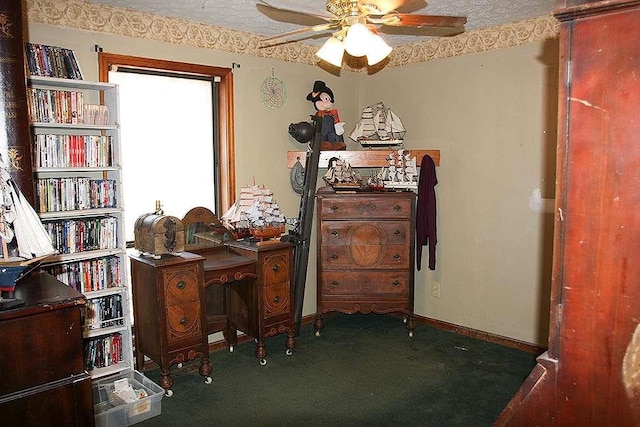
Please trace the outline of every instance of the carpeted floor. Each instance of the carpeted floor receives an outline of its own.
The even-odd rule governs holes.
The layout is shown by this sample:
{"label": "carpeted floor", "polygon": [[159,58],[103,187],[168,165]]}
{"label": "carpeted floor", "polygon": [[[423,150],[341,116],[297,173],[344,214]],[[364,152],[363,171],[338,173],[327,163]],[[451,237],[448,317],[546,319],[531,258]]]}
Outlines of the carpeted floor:
{"label": "carpeted floor", "polygon": [[[303,324],[292,356],[285,355],[284,334],[267,339],[267,364],[261,367],[254,355],[254,342],[239,344],[233,353],[221,350],[209,356],[213,366],[213,382],[207,386],[194,369],[173,369],[173,397],[161,399],[161,414],[136,425],[157,427],[170,426],[429,426],[439,427],[456,426],[472,427],[491,426],[534,366],[536,355],[462,336],[419,324],[413,338],[409,338],[402,320],[394,316],[336,314],[325,317],[325,327],[319,338],[315,336],[312,324]],[[144,374],[157,383],[159,379],[159,370],[147,370]]]}

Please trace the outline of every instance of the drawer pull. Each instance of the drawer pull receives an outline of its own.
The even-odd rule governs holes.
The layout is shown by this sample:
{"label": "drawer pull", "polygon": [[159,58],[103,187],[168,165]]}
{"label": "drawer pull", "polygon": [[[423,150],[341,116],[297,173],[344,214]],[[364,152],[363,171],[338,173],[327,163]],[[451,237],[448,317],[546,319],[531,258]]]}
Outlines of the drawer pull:
{"label": "drawer pull", "polygon": [[402,207],[399,205],[395,205],[394,208],[395,211],[398,212],[402,210]]}
{"label": "drawer pull", "polygon": [[185,317],[184,317],[182,319],[181,317],[180,323],[183,327],[187,322],[187,318]]}
{"label": "drawer pull", "polygon": [[280,269],[279,265],[277,264],[275,264],[272,268],[272,269],[274,272],[278,272]]}
{"label": "drawer pull", "polygon": [[397,280],[396,280],[391,284],[395,287],[398,287],[400,284],[401,283]]}
{"label": "drawer pull", "polygon": [[182,281],[179,281],[176,285],[177,288],[181,290],[185,289],[186,287],[186,282]]}
{"label": "drawer pull", "polygon": [[335,230],[330,233],[334,236],[339,236],[339,232],[336,230]]}
{"label": "drawer pull", "polygon": [[337,206],[339,205],[333,205],[329,208],[333,211],[337,211],[339,207]]}
{"label": "drawer pull", "polygon": [[330,283],[331,286],[336,287],[340,284],[336,281],[334,280],[333,279]]}
{"label": "drawer pull", "polygon": [[395,235],[399,235],[401,234],[401,230],[400,229],[396,229],[394,232]]}
{"label": "drawer pull", "polygon": [[277,303],[280,301],[280,297],[278,296],[277,295],[274,299],[274,302]]}
{"label": "drawer pull", "polygon": [[398,260],[402,257],[398,254],[395,254],[393,257],[394,260]]}
{"label": "drawer pull", "polygon": [[331,257],[332,260],[338,260],[339,257],[337,255],[333,254]]}

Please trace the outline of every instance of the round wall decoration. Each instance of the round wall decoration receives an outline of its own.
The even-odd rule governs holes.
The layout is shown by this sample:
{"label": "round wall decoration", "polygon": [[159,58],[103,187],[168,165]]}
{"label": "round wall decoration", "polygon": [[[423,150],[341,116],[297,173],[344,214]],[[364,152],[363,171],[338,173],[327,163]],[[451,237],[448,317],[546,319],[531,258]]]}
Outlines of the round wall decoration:
{"label": "round wall decoration", "polygon": [[284,83],[279,79],[273,76],[265,79],[262,83],[260,91],[261,93],[261,98],[264,105],[271,109],[278,109],[284,104],[286,97],[286,89]]}

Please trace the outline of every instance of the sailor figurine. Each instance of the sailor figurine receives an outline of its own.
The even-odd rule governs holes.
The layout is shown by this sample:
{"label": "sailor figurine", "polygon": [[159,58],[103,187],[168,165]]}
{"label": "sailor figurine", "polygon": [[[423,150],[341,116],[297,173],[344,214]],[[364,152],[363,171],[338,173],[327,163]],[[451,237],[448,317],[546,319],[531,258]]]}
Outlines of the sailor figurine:
{"label": "sailor figurine", "polygon": [[333,109],[334,97],[332,90],[322,81],[315,81],[312,92],[307,95],[306,99],[314,104],[317,116],[322,118],[321,137],[321,150],[345,150],[346,148],[343,137],[345,123],[340,121],[337,109]]}

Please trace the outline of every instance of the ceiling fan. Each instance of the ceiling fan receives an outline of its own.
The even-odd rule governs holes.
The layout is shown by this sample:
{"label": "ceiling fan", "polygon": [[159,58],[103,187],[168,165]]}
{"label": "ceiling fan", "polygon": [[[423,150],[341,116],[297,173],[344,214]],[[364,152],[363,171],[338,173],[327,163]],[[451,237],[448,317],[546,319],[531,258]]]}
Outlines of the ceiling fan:
{"label": "ceiling fan", "polygon": [[264,0],[260,0],[256,5],[259,11],[271,19],[306,26],[300,29],[267,37],[262,39],[263,46],[288,43],[296,36],[304,38],[326,36],[328,31],[334,32],[317,54],[320,58],[337,66],[341,65],[344,50],[352,56],[366,56],[370,66],[382,60],[391,52],[391,48],[377,35],[378,31],[393,33],[400,29],[403,34],[427,35],[423,29],[447,29],[442,35],[453,35],[463,32],[467,17],[453,16],[420,15],[402,12],[416,10],[426,6],[426,0],[327,0],[326,9],[331,15],[293,10],[275,6]]}

